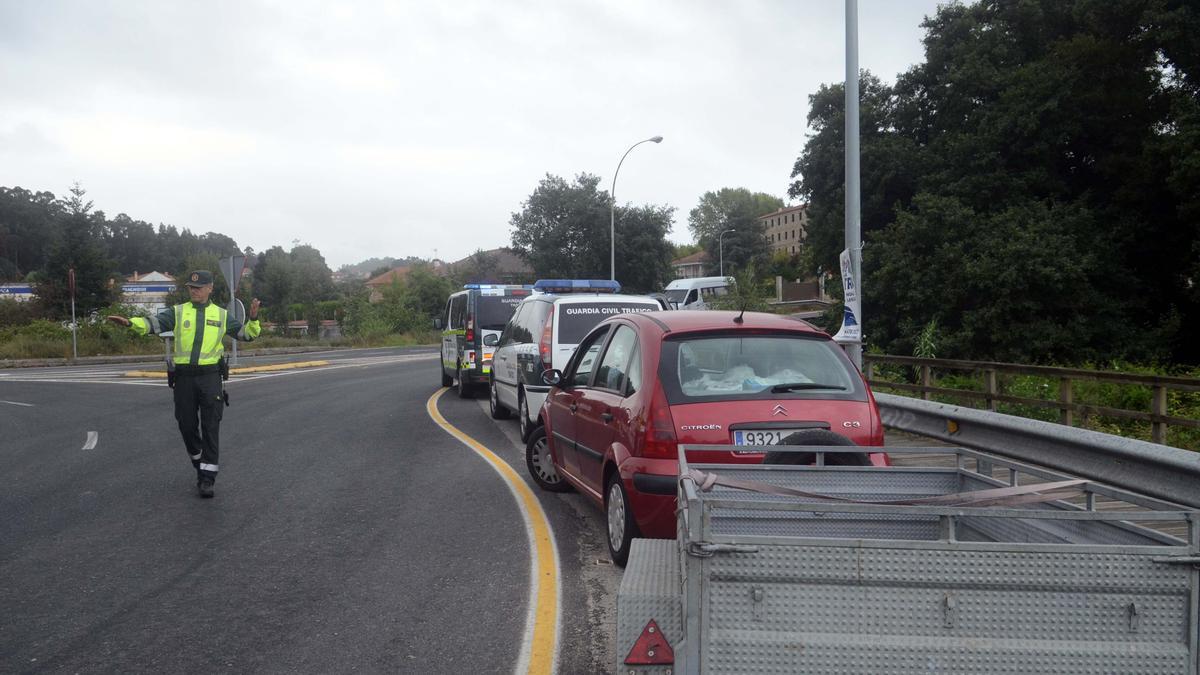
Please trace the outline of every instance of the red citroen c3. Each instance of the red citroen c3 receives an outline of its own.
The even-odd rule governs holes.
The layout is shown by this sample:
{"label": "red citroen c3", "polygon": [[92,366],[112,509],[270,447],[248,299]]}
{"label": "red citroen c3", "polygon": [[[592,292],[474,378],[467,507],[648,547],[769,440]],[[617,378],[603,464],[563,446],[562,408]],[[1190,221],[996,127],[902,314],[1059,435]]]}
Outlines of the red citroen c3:
{"label": "red citroen c3", "polygon": [[[713,311],[675,311],[620,315],[604,321],[585,337],[563,372],[548,371],[548,379],[558,381],[543,404],[544,432],[529,437],[526,465],[541,488],[560,492],[574,487],[605,510],[610,553],[615,563],[624,565],[633,537],[674,538],[678,445],[682,444],[722,444],[734,446],[728,451],[695,453],[688,458],[703,463],[762,463],[763,453],[737,451],[737,445],[883,445],[884,432],[876,404],[861,374],[830,336],[803,321],[771,314]],[[890,460],[881,452],[827,455],[826,463],[887,465]]]}

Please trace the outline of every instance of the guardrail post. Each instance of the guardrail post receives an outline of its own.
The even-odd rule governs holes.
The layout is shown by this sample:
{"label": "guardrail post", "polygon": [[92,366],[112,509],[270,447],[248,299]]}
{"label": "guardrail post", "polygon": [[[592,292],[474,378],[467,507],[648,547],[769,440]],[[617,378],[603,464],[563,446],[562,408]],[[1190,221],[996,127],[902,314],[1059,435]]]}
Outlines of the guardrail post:
{"label": "guardrail post", "polygon": [[1151,439],[1153,443],[1165,444],[1166,440],[1166,430],[1167,424],[1163,419],[1167,413],[1167,392],[1165,387],[1161,385],[1154,385],[1152,389],[1152,420]]}
{"label": "guardrail post", "polygon": [[997,371],[994,369],[985,369],[985,389],[987,409],[994,412],[997,410],[997,402],[994,397],[999,393],[998,388]]}
{"label": "guardrail post", "polygon": [[1059,397],[1060,407],[1060,423],[1069,426],[1074,426],[1074,414],[1073,393],[1072,380],[1066,376],[1060,379]]}
{"label": "guardrail post", "polygon": [[922,385],[921,396],[922,400],[930,400],[930,392],[928,391],[932,384],[931,369],[929,365],[925,364],[921,366],[921,387]]}

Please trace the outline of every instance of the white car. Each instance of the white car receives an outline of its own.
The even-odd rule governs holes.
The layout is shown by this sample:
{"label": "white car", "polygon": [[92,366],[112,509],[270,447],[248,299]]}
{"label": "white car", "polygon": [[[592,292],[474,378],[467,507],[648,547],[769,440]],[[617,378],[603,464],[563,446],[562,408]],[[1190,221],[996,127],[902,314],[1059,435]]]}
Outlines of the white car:
{"label": "white car", "polygon": [[662,311],[659,302],[651,297],[618,294],[619,283],[607,281],[541,280],[534,285],[534,293],[522,301],[498,338],[492,337],[495,343],[490,382],[490,409],[493,419],[503,419],[516,412],[519,420],[522,440],[527,440],[531,432],[541,425],[541,409],[550,387],[543,383],[541,376],[546,369],[563,369],[580,342],[601,320],[621,313]]}

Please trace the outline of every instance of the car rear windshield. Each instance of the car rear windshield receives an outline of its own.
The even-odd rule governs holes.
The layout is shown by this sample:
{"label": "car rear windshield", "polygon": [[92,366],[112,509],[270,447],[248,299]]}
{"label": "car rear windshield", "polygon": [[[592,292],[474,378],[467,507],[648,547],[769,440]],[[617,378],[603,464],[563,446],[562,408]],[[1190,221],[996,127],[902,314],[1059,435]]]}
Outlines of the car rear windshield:
{"label": "car rear windshield", "polygon": [[663,342],[662,374],[671,398],[681,401],[752,398],[844,398],[863,400],[865,396],[861,380],[844,354],[839,354],[840,347],[830,340],[795,334],[745,336],[714,336],[674,339]]}
{"label": "car rear windshield", "polygon": [[558,303],[556,320],[558,333],[557,341],[561,345],[569,345],[578,344],[592,328],[608,317],[626,313],[655,311],[661,308],[656,303],[652,305],[638,303],[595,301],[596,302]]}
{"label": "car rear windshield", "polygon": [[518,304],[523,300],[525,296],[480,296],[478,300],[478,311],[477,324],[480,329],[495,330],[503,330],[508,321],[514,313]]}

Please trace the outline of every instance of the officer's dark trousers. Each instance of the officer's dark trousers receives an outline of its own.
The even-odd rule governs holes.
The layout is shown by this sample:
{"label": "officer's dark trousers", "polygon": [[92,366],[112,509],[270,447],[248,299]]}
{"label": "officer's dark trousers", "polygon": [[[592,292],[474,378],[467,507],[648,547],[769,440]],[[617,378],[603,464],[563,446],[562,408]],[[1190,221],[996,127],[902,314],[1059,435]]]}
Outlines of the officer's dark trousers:
{"label": "officer's dark trousers", "polygon": [[187,451],[198,474],[198,480],[215,480],[218,471],[219,427],[223,412],[222,383],[217,365],[194,367],[177,367],[174,391],[175,414]]}

